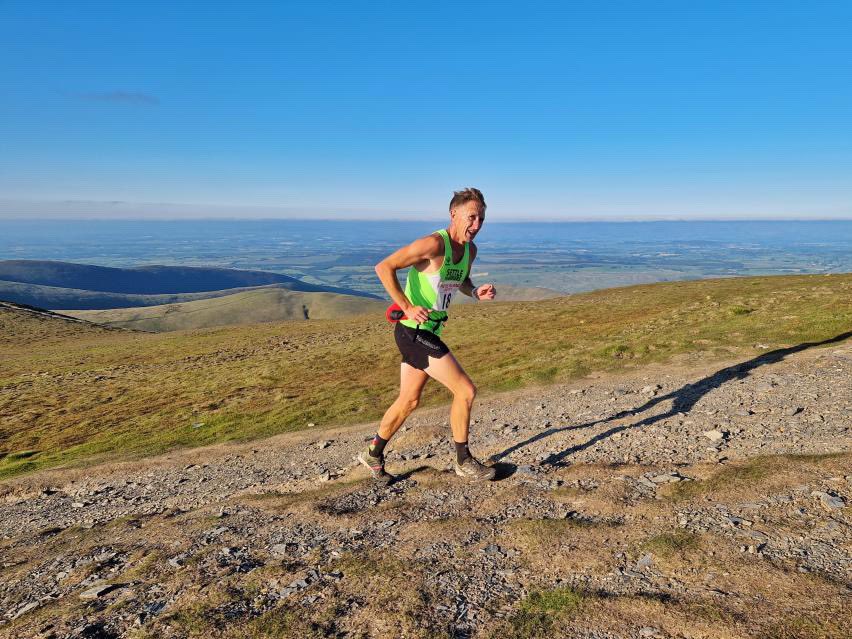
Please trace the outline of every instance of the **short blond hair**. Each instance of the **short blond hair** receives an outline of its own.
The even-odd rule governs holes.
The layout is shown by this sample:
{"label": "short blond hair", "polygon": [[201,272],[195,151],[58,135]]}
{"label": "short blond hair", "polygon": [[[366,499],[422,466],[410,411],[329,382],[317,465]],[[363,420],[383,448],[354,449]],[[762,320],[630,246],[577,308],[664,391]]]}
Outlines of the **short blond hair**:
{"label": "short blond hair", "polygon": [[477,202],[480,206],[482,211],[484,212],[487,206],[482,192],[478,189],[471,187],[469,187],[462,190],[454,192],[454,195],[450,202],[449,207],[450,212],[451,210],[470,201]]}

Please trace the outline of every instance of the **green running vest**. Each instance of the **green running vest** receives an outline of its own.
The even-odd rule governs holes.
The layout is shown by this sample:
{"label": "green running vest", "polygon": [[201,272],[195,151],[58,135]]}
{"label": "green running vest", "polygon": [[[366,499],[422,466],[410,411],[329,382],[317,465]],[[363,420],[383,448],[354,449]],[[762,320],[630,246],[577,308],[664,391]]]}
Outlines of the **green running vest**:
{"label": "green running vest", "polygon": [[[447,316],[447,310],[455,294],[468,276],[470,263],[470,251],[468,242],[464,242],[464,253],[459,263],[453,263],[452,248],[448,234],[444,228],[435,232],[444,239],[444,259],[440,270],[431,273],[420,272],[413,265],[408,271],[405,288],[405,295],[412,304],[430,309],[430,319],[438,320]],[[425,330],[440,336],[443,326],[443,321],[429,322],[419,325],[420,330]],[[418,325],[414,320],[401,320],[402,325],[417,329]]]}

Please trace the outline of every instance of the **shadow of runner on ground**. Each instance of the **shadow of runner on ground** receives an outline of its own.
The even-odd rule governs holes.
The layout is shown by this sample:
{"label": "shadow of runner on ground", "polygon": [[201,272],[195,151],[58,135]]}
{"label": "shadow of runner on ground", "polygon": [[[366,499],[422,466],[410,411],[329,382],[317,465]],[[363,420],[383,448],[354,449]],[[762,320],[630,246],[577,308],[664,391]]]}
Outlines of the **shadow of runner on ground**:
{"label": "shadow of runner on ground", "polygon": [[492,464],[496,471],[493,481],[501,481],[510,477],[517,471],[517,465],[503,462],[499,463]]}
{"label": "shadow of runner on ground", "polygon": [[[496,471],[493,481],[501,481],[510,477],[514,474],[517,469],[515,464],[503,462],[505,463],[497,463],[493,464]],[[435,471],[436,469],[430,466],[421,465],[417,467],[395,475],[393,480],[387,485],[392,485],[410,478],[417,474],[428,471]],[[452,470],[448,471],[438,471],[455,475]]]}
{"label": "shadow of runner on ground", "polygon": [[408,479],[412,478],[413,475],[427,471],[434,470],[431,466],[421,465],[414,468],[409,469],[401,473],[395,474],[393,476],[393,480],[390,481],[388,485],[390,486]]}
{"label": "shadow of runner on ground", "polygon": [[648,417],[636,423],[618,425],[596,435],[587,441],[550,455],[542,461],[540,465],[555,466],[566,465],[565,458],[590,447],[596,443],[624,430],[641,428],[681,413],[687,414],[701,398],[711,391],[730,381],[742,379],[748,376],[751,371],[761,366],[777,363],[789,355],[811,348],[841,342],[852,336],[852,331],[847,331],[832,338],[818,342],[809,342],[786,348],[773,350],[750,360],[724,368],[709,376],[664,395],[653,398],[638,408],[622,411],[604,419],[573,425],[550,428],[510,447],[492,456],[490,460],[499,461],[511,454],[532,444],[562,432],[584,429],[597,425],[634,416],[650,409],[665,401],[673,400],[671,408],[666,412]]}

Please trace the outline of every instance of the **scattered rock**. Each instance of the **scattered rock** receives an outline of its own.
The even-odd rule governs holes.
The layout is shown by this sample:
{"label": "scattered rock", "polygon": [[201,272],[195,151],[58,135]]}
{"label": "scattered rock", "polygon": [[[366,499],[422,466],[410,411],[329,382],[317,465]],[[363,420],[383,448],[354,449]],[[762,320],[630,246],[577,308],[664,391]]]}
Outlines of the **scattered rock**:
{"label": "scattered rock", "polygon": [[711,442],[720,442],[725,440],[727,435],[725,431],[714,429],[703,433],[704,436],[711,440]]}
{"label": "scattered rock", "polygon": [[845,507],[845,500],[841,497],[822,491],[813,491],[811,495],[818,498],[823,507],[828,511],[831,511],[841,509]]}
{"label": "scattered rock", "polygon": [[293,551],[294,551],[299,547],[295,544],[291,543],[279,543],[273,545],[270,549],[271,553],[276,556],[285,557],[289,557],[293,555]]}
{"label": "scattered rock", "polygon": [[124,586],[121,584],[101,584],[86,590],[79,594],[79,598],[83,600],[96,600]]}
{"label": "scattered rock", "polygon": [[39,602],[35,601],[26,604],[20,608],[10,617],[14,620],[36,608],[39,606]]}
{"label": "scattered rock", "polygon": [[676,473],[666,473],[651,477],[649,480],[655,484],[670,483],[679,482],[685,479]]}

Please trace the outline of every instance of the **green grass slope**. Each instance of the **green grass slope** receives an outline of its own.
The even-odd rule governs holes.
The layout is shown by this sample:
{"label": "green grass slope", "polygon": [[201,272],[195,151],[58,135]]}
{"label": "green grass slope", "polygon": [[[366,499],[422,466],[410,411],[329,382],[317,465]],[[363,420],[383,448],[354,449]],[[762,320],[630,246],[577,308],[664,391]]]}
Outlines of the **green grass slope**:
{"label": "green grass slope", "polygon": [[382,314],[387,306],[386,302],[360,297],[330,293],[302,293],[279,288],[265,288],[221,297],[175,304],[96,311],[60,311],[66,314],[100,324],[154,332],[173,331],[288,320],[331,319],[366,313]]}
{"label": "green grass slope", "polygon": [[[0,434],[0,478],[42,468],[153,454],[180,447],[260,437],[315,425],[344,424],[378,418],[396,394],[399,362],[390,327],[381,314],[313,322],[286,322],[155,334],[30,327],[25,316],[0,308]],[[458,307],[443,335],[482,391],[493,391],[580,378],[593,371],[609,371],[669,360],[682,353],[700,353],[703,362],[759,355],[768,349],[830,339],[852,329],[852,274],[841,275],[738,278],[664,283],[606,290],[538,302],[486,303]],[[425,405],[447,401],[447,392],[431,383],[424,394]],[[23,342],[13,338],[22,331],[31,336]],[[48,338],[34,339],[41,330]]]}

